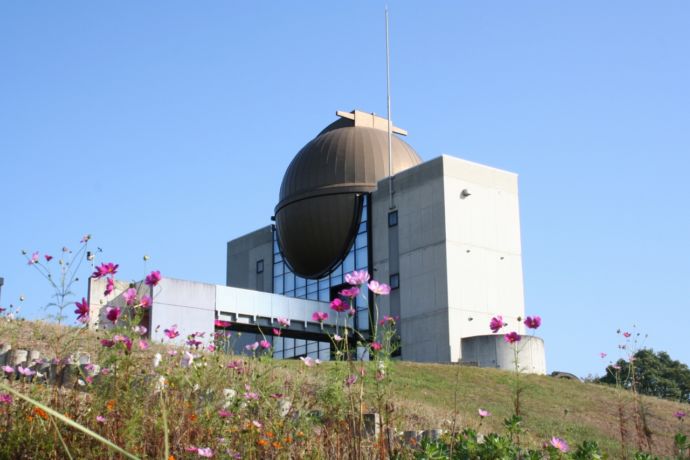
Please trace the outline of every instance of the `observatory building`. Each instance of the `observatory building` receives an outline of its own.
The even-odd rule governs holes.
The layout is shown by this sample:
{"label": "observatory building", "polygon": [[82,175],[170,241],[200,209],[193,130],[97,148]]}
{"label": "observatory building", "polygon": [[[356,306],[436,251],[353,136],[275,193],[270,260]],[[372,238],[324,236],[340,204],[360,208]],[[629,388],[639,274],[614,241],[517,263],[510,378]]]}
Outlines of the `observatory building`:
{"label": "observatory building", "polygon": [[[337,112],[338,119],[321,131],[299,151],[285,172],[274,214],[275,223],[228,242],[226,285],[315,302],[330,302],[344,286],[344,275],[354,270],[366,270],[376,279],[392,286],[391,295],[377,298],[380,315],[399,317],[400,357],[405,360],[432,362],[462,362],[491,367],[513,367],[512,348],[503,342],[502,335],[491,335],[488,326],[492,316],[502,314],[510,329],[523,334],[524,303],[517,174],[443,155],[424,163],[412,147],[399,137],[407,132],[393,126],[390,153],[388,146],[388,121],[367,112]],[[520,361],[530,372],[545,373],[544,343],[537,337],[523,338]],[[284,337],[273,337],[275,355],[282,357],[300,356],[310,343]],[[369,331],[373,298],[359,297],[353,324],[362,333]]]}
{"label": "observatory building", "polygon": [[[226,286],[165,278],[149,293],[154,299],[146,321],[152,340],[163,339],[163,328],[177,324],[182,342],[187,334],[204,331],[209,338],[219,327],[237,332],[234,351],[242,351],[245,345],[266,338],[276,359],[309,356],[326,360],[332,355],[328,333],[333,333],[334,314],[322,324],[311,319],[314,312],[329,311],[329,303],[346,286],[344,275],[355,270],[366,270],[377,280],[391,285],[391,295],[377,297],[379,318],[387,314],[396,318],[400,347],[397,352],[398,359],[425,362],[461,362],[486,367],[514,369],[513,347],[505,343],[502,334],[490,334],[490,318],[501,314],[511,330],[523,334],[524,303],[517,174],[443,155],[425,162],[401,137],[408,133],[394,126],[389,132],[387,120],[366,112],[336,112],[338,118],[315,136],[297,153],[285,172],[272,219],[274,223],[228,242]],[[543,340],[527,335],[520,343],[520,366],[527,372],[546,373]],[[365,337],[370,335],[374,309],[373,297],[362,291],[349,324]],[[103,293],[105,280],[91,280],[89,294],[93,327],[106,327]],[[291,323],[277,335],[271,333],[280,319]],[[128,287],[118,286],[116,295]]]}

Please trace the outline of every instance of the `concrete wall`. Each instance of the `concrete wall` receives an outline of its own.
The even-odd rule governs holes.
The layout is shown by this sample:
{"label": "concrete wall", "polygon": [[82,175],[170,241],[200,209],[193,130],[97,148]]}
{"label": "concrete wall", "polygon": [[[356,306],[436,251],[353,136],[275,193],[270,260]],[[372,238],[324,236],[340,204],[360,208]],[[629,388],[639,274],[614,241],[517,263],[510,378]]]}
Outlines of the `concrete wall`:
{"label": "concrete wall", "polygon": [[210,340],[214,330],[216,295],[216,285],[167,278],[163,278],[153,290],[153,304],[151,308],[151,340],[156,341],[168,341],[164,334],[164,330],[175,324],[181,335],[174,341],[180,344],[184,343],[188,335],[197,332],[205,332],[205,340]]}
{"label": "concrete wall", "polygon": [[[389,183],[387,179],[379,182],[377,191],[372,194],[372,245],[374,277],[388,284],[392,267],[398,266],[400,280],[400,290],[394,290],[391,296],[380,298],[381,314],[395,314],[397,303],[399,307],[402,359],[431,362],[447,362],[451,360],[449,344],[447,267],[446,256],[443,180],[443,162],[437,158],[396,175],[393,184],[395,209],[399,212],[397,229],[388,226],[389,198]],[[391,237],[397,233],[397,252],[391,243]]]}
{"label": "concrete wall", "polygon": [[[506,370],[515,370],[515,348],[510,344],[506,343],[502,334],[497,334],[462,338],[462,363],[476,365],[480,367],[494,367]],[[517,362],[520,372],[546,374],[545,352],[543,340],[539,337],[529,336],[523,336],[521,341],[517,343]]]}
{"label": "concrete wall", "polygon": [[[393,178],[394,206],[398,213],[398,229],[388,228],[389,196],[389,179],[379,182],[377,191],[372,194],[372,244],[374,277],[388,283],[391,272],[399,271],[400,287],[390,298],[380,299],[382,314],[396,313],[396,302],[399,306],[403,359],[419,361],[457,361],[462,357],[461,338],[487,334],[490,318],[500,313],[509,324],[509,329],[522,333],[524,328],[517,317],[524,317],[524,306],[517,179],[515,174],[444,155],[398,174]],[[466,189],[471,195],[461,196]]]}
{"label": "concrete wall", "polygon": [[[273,241],[272,226],[268,225],[253,232],[230,241],[227,246],[227,262],[226,285],[239,288],[250,289],[265,292],[272,292],[272,273]],[[263,260],[264,270],[262,274],[257,274],[256,264],[258,260]]]}

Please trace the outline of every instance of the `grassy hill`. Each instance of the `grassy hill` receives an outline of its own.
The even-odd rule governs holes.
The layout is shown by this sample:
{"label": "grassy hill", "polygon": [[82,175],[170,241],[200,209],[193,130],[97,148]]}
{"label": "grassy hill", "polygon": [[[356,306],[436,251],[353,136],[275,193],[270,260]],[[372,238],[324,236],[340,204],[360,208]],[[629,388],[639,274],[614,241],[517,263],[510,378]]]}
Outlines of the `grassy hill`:
{"label": "grassy hill", "polygon": [[[394,425],[399,430],[448,429],[455,415],[458,426],[475,428],[484,433],[493,431],[504,432],[503,420],[513,414],[514,374],[504,371],[451,365],[396,362],[388,370]],[[520,379],[524,389],[521,396],[522,410],[526,432],[522,441],[537,447],[554,436],[564,438],[572,445],[588,440],[595,440],[613,458],[621,458],[621,422],[630,450],[637,450],[638,442],[634,402],[631,393],[600,385],[533,375],[521,375]],[[679,426],[673,414],[680,409],[690,412],[686,406],[669,401],[643,396],[642,401],[647,424],[653,441],[653,453],[662,456],[671,456],[673,451],[673,437]],[[43,349],[48,355],[55,346],[56,337],[65,335],[67,329],[39,322],[16,322],[10,326],[4,323],[0,328],[0,342],[11,342],[15,348]],[[262,365],[270,367],[274,380],[286,376],[304,375],[314,387],[325,386],[334,374],[343,375],[345,363],[327,363],[307,369],[300,361],[264,361]],[[99,352],[98,335],[92,332],[86,331],[77,334],[70,345],[74,349],[90,351],[95,355]],[[477,412],[480,407],[493,413],[481,422]],[[366,403],[373,406],[373,398],[369,396]],[[619,408],[623,409],[623,421],[619,416]],[[146,353],[154,353],[155,347]]]}

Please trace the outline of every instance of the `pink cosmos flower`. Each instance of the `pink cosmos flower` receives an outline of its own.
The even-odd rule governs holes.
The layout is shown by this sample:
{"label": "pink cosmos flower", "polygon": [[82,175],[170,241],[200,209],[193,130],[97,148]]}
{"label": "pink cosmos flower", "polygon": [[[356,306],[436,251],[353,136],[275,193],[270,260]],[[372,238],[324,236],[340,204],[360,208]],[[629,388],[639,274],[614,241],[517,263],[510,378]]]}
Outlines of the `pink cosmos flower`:
{"label": "pink cosmos flower", "polygon": [[210,458],[214,455],[212,450],[209,446],[205,448],[199,448],[198,447],[197,452],[200,457]]}
{"label": "pink cosmos flower", "polygon": [[121,314],[121,308],[119,307],[112,307],[110,306],[106,308],[106,318],[114,323],[117,321]]}
{"label": "pink cosmos flower", "polygon": [[89,234],[85,234],[80,241],[82,244],[87,242],[91,239],[91,235]]}
{"label": "pink cosmos flower", "polygon": [[371,348],[376,351],[380,351],[382,348],[382,344],[376,341],[371,343]]}
{"label": "pink cosmos flower", "polygon": [[623,335],[626,339],[627,338],[631,337],[631,333],[627,332],[624,332]]}
{"label": "pink cosmos flower", "polygon": [[53,256],[47,254],[45,255],[44,255],[46,262],[50,262],[53,258]]}
{"label": "pink cosmos flower", "polygon": [[479,408],[478,411],[479,416],[482,418],[488,417],[492,415],[489,411],[481,408]]}
{"label": "pink cosmos flower", "polygon": [[20,375],[24,375],[22,376],[28,377],[32,376],[36,374],[36,372],[27,367],[22,367],[21,365],[17,367],[17,369]]}
{"label": "pink cosmos flower", "polygon": [[345,380],[345,385],[348,387],[352,386],[357,380],[358,379],[356,375],[353,374],[353,375],[348,376]]}
{"label": "pink cosmos flower", "polygon": [[560,438],[553,436],[550,441],[551,446],[552,446],[562,452],[565,453],[569,451],[569,447],[566,441]]}
{"label": "pink cosmos flower", "polygon": [[117,268],[118,270],[119,265],[111,262],[109,263],[103,263],[99,266],[95,268],[97,269],[93,272],[92,277],[96,279],[109,275],[113,275],[117,273]]}
{"label": "pink cosmos flower", "polygon": [[379,321],[379,325],[383,326],[383,325],[387,323],[391,323],[394,324],[396,320],[396,318],[392,316],[386,315]]}
{"label": "pink cosmos flower", "polygon": [[252,423],[255,427],[259,429],[263,427],[262,423],[256,420],[253,420]]}
{"label": "pink cosmos flower", "polygon": [[531,317],[528,316],[524,321],[525,326],[530,329],[536,329],[540,327],[541,323],[541,319],[539,316],[535,316]]}
{"label": "pink cosmos flower", "polygon": [[233,414],[230,412],[224,409],[222,409],[218,411],[218,416],[222,418],[228,418],[232,416]]}
{"label": "pink cosmos flower", "polygon": [[86,299],[83,297],[81,302],[75,302],[77,309],[73,312],[78,315],[77,320],[82,323],[86,323],[89,319],[90,307]]}
{"label": "pink cosmos flower", "polygon": [[16,370],[12,367],[8,365],[3,365],[2,368],[3,372],[4,372],[8,374],[13,374],[15,371]]}
{"label": "pink cosmos flower", "polygon": [[310,357],[300,357],[300,360],[308,367],[312,367],[321,363],[322,362],[318,359],[314,359]]}
{"label": "pink cosmos flower", "polygon": [[190,367],[193,363],[195,357],[192,353],[185,351],[181,361],[180,363],[181,367],[185,368]]}
{"label": "pink cosmos flower", "polygon": [[179,336],[180,334],[178,330],[177,329],[177,324],[173,325],[168,329],[164,329],[164,333],[169,339],[173,339]]}
{"label": "pink cosmos flower", "polygon": [[682,421],[686,415],[686,414],[683,410],[679,410],[673,415],[677,418]]}
{"label": "pink cosmos flower", "polygon": [[380,283],[375,280],[373,280],[368,283],[369,290],[378,295],[388,295],[390,294],[391,290],[390,286],[384,283]]}
{"label": "pink cosmos flower", "polygon": [[497,333],[501,328],[505,326],[505,323],[501,315],[496,315],[498,316],[493,317],[490,322],[490,329],[491,329],[493,333]]}
{"label": "pink cosmos flower", "polygon": [[145,284],[151,286],[155,286],[159,283],[162,278],[160,274],[160,271],[153,271],[148,275],[146,276],[145,280]]}
{"label": "pink cosmos flower", "polygon": [[260,347],[264,349],[270,349],[272,345],[271,344],[269,341],[265,340],[261,340],[259,343]]}
{"label": "pink cosmos flower", "polygon": [[152,299],[151,297],[147,295],[143,295],[140,300],[140,306],[143,308],[149,308],[152,304]]}
{"label": "pink cosmos flower", "polygon": [[611,365],[612,368],[616,370],[621,370],[621,366],[619,365],[613,364],[615,365]]}
{"label": "pink cosmos flower", "polygon": [[149,348],[149,344],[146,340],[142,339],[139,339],[138,344],[140,349],[143,350],[148,350]]}
{"label": "pink cosmos flower", "polygon": [[273,335],[277,336],[281,336],[282,335],[282,331],[280,329],[274,328],[272,329]]}
{"label": "pink cosmos flower", "polygon": [[13,401],[13,399],[11,395],[9,394],[0,394],[0,404],[6,404],[8,405],[12,403]]}
{"label": "pink cosmos flower", "polygon": [[102,424],[106,422],[107,419],[103,416],[102,415],[98,415],[97,414],[96,419],[97,422]]}
{"label": "pink cosmos flower", "polygon": [[255,351],[257,350],[259,346],[259,342],[258,341],[251,344],[246,345],[245,348],[246,350],[251,351]]}
{"label": "pink cosmos flower", "polygon": [[143,335],[147,333],[147,329],[146,327],[141,325],[138,325],[132,328],[133,332],[134,332],[140,335]]}
{"label": "pink cosmos flower", "polygon": [[340,335],[336,334],[333,335],[333,339],[335,342],[339,342],[343,340],[343,339]]}
{"label": "pink cosmos flower", "polygon": [[505,335],[504,338],[505,342],[512,344],[519,342],[521,340],[521,336],[516,332],[514,331]]}
{"label": "pink cosmos flower", "polygon": [[128,336],[118,335],[114,335],[113,338],[114,343],[123,343],[128,351],[130,351],[132,347],[132,341]]}
{"label": "pink cosmos flower", "polygon": [[125,300],[127,305],[130,306],[134,304],[136,299],[137,291],[135,288],[128,288],[122,295]]}
{"label": "pink cosmos flower", "polygon": [[354,308],[350,308],[347,313],[348,313],[348,316],[352,317],[356,314],[356,310]]}
{"label": "pink cosmos flower", "polygon": [[277,322],[283,327],[289,327],[290,325],[290,320],[286,318],[277,318]]}
{"label": "pink cosmos flower", "polygon": [[313,321],[322,322],[328,319],[329,316],[327,312],[314,312],[312,315],[312,319]]}
{"label": "pink cosmos flower", "polygon": [[336,298],[330,302],[330,308],[335,311],[338,312],[344,312],[348,310],[349,310],[350,306],[345,302],[343,302],[340,298]]}
{"label": "pink cosmos flower", "polygon": [[356,286],[353,286],[353,287],[340,291],[339,295],[346,297],[354,298],[358,296],[360,292],[360,288]]}
{"label": "pink cosmos flower", "polygon": [[257,400],[259,399],[259,395],[257,393],[248,391],[244,393],[244,398],[248,400]]}
{"label": "pink cosmos flower", "polygon": [[107,348],[111,348],[115,343],[113,340],[109,339],[101,339],[100,342],[102,346]]}
{"label": "pink cosmos flower", "polygon": [[350,273],[344,275],[344,278],[347,283],[354,286],[358,286],[364,284],[368,282],[370,278],[370,276],[366,270],[362,270],[360,271],[354,271]]}
{"label": "pink cosmos flower", "polygon": [[39,252],[37,251],[33,253],[28,262],[28,265],[33,265],[38,263],[39,261]]}
{"label": "pink cosmos flower", "polygon": [[115,286],[114,282],[114,278],[110,277],[106,279],[108,280],[107,281],[106,288],[104,292],[104,296],[106,296],[110,295],[113,291]]}
{"label": "pink cosmos flower", "polygon": [[606,358],[607,354],[608,353],[602,352],[599,353],[599,354],[602,359]]}
{"label": "pink cosmos flower", "polygon": [[216,349],[216,348],[215,344],[210,344],[207,346],[207,350],[210,352],[214,352]]}
{"label": "pink cosmos flower", "polygon": [[214,325],[215,327],[224,328],[231,326],[232,323],[231,322],[218,319],[215,319],[214,321]]}

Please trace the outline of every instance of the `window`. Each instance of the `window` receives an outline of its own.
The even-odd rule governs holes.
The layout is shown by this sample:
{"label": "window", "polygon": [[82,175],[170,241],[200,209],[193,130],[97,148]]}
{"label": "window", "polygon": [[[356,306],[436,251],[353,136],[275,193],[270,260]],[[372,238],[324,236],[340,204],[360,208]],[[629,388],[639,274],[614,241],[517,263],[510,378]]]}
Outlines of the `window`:
{"label": "window", "polygon": [[388,225],[389,227],[393,227],[398,225],[398,211],[396,210],[397,211],[392,211],[388,213]]}
{"label": "window", "polygon": [[391,289],[397,289],[399,288],[400,280],[399,275],[400,274],[396,273],[390,275],[389,282]]}
{"label": "window", "polygon": [[256,273],[258,274],[263,273],[264,269],[264,261],[265,260],[261,259],[256,262]]}

